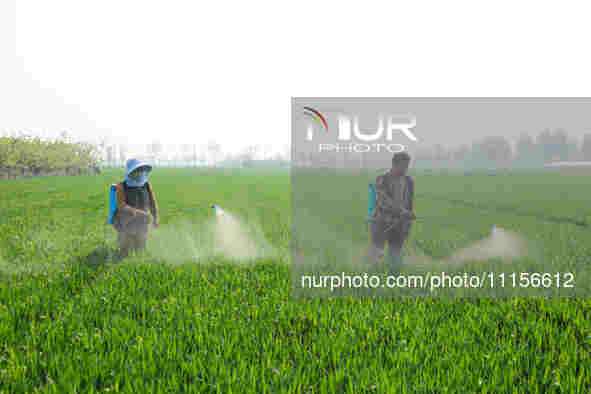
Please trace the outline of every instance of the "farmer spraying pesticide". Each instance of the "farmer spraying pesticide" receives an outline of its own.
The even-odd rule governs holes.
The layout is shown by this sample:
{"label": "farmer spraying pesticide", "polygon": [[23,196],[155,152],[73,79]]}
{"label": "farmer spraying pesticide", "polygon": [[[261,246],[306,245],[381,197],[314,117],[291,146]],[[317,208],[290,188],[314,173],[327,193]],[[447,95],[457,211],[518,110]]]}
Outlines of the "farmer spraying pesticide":
{"label": "farmer spraying pesticide", "polygon": [[401,255],[402,247],[409,234],[412,220],[416,219],[413,210],[414,188],[414,180],[406,174],[410,161],[410,156],[405,152],[399,152],[392,157],[392,169],[377,177],[375,184],[375,206],[370,218],[370,228],[372,243],[370,251],[370,257],[372,261],[378,264],[382,262],[384,255],[385,242],[388,241],[389,256],[393,269],[398,268],[402,263]]}
{"label": "farmer spraying pesticide", "polygon": [[129,159],[126,164],[126,178],[120,183],[111,187],[115,190],[116,208],[112,216],[112,223],[119,235],[120,252],[122,257],[126,257],[130,250],[141,250],[145,248],[148,235],[150,220],[150,212],[154,219],[153,224],[154,228],[158,226],[158,209],[154,193],[151,186],[148,181],[148,174],[152,171],[152,166],[136,159]]}

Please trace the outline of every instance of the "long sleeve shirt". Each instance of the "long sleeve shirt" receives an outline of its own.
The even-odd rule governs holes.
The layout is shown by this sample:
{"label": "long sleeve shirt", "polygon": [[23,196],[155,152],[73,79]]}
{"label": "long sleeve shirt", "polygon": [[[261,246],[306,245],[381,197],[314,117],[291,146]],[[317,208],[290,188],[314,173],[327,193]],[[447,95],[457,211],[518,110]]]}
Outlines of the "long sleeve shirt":
{"label": "long sleeve shirt", "polygon": [[[136,216],[142,214],[140,209],[135,208],[126,203],[125,191],[121,183],[118,183],[116,191],[117,209],[120,211],[126,212],[132,216]],[[152,215],[156,220],[158,213],[158,207],[156,198],[154,193],[150,184],[148,182],[147,186],[148,194],[150,198],[150,203],[149,208]]]}
{"label": "long sleeve shirt", "polygon": [[413,207],[414,191],[414,180],[409,176],[393,176],[389,171],[376,178],[375,187],[375,208],[372,217],[375,220],[391,223],[402,220],[400,217],[404,211],[412,211]]}

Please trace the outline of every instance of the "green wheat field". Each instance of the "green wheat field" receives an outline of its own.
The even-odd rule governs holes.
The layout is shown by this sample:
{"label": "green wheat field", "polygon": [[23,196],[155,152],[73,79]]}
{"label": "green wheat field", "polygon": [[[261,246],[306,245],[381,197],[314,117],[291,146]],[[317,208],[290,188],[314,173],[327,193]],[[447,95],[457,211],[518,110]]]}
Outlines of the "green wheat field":
{"label": "green wheat field", "polygon": [[[505,271],[574,271],[574,297],[560,298],[548,290],[539,298],[363,297],[293,297],[293,270],[290,249],[296,240],[300,255],[317,257],[326,241],[335,245],[367,245],[367,185],[378,174],[374,172],[348,178],[337,174],[295,178],[293,190],[289,170],[221,169],[155,169],[150,177],[161,211],[160,227],[151,231],[147,250],[119,260],[116,233],[107,223],[108,186],[121,180],[124,170],[108,170],[99,176],[47,177],[0,181],[0,393],[128,392],[300,393],[388,393],[393,392],[591,393],[591,302],[586,298],[591,252],[591,188],[586,175],[554,172],[472,173],[425,171],[412,173],[416,185],[415,212],[431,220],[414,223],[407,250],[441,262],[456,251],[488,235],[493,224],[522,235],[535,245],[535,254],[502,266]],[[316,232],[303,238],[293,237],[292,208],[307,208],[303,228],[316,228]],[[469,268],[499,269],[500,260],[468,261]],[[220,223],[210,205],[217,204],[232,216],[230,222]]]}

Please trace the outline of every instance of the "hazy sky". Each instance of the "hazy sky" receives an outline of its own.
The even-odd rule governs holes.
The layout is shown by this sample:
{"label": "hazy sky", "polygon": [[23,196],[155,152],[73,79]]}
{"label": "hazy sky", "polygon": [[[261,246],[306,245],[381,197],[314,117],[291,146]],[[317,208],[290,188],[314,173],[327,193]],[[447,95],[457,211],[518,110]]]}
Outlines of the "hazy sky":
{"label": "hazy sky", "polygon": [[250,144],[272,145],[276,151],[290,143],[290,97],[335,96],[409,97],[452,96],[591,96],[587,42],[589,6],[574,7],[562,1],[557,8],[535,2],[413,2],[402,7],[390,2],[362,2],[360,7],[313,1],[286,2],[114,1],[55,0],[51,1],[0,0],[0,132],[26,130],[55,136],[62,129],[84,138],[108,136],[117,143],[144,144],[156,139],[166,144],[183,143],[205,144],[214,138],[228,151],[236,151]]}

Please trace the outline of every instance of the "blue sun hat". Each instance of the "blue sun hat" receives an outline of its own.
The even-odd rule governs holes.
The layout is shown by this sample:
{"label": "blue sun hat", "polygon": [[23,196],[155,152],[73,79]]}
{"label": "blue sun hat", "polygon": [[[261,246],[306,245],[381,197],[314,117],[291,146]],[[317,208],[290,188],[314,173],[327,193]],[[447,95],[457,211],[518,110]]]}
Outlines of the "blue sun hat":
{"label": "blue sun hat", "polygon": [[[136,159],[129,159],[126,163],[126,175],[124,180],[128,186],[135,187],[140,187],[144,185],[147,181],[149,172],[153,171],[152,170],[152,166],[145,162],[140,161]],[[135,169],[140,169],[140,170],[137,176],[131,176],[131,174]]]}

